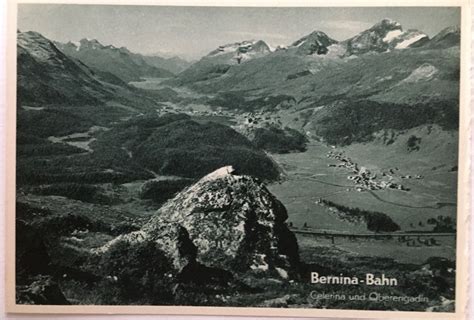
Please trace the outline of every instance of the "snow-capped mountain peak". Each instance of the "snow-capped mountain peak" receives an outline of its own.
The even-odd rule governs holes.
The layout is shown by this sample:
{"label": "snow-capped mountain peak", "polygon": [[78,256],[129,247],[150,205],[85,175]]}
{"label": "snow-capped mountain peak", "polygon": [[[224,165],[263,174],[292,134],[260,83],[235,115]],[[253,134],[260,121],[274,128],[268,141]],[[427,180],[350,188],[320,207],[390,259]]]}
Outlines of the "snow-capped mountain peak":
{"label": "snow-capped mountain peak", "polygon": [[412,46],[416,46],[426,42],[429,39],[427,35],[417,30],[410,30],[404,31],[400,23],[390,19],[384,19],[370,28],[349,39],[344,42],[347,48],[347,52],[346,55],[361,54],[372,52],[384,52],[396,49],[405,49]]}
{"label": "snow-capped mountain peak", "polygon": [[272,52],[269,45],[262,40],[244,40],[246,41],[237,42],[219,46],[218,48],[210,52],[205,58],[206,60],[213,59],[224,60],[231,64],[239,64],[246,61],[254,58],[261,57],[267,54]]}
{"label": "snow-capped mountain peak", "polygon": [[253,52],[266,53],[270,52],[270,48],[264,41],[260,40],[244,40],[246,41],[232,43],[220,46],[216,49],[209,53],[208,56],[215,56],[224,54],[229,53],[249,53]]}

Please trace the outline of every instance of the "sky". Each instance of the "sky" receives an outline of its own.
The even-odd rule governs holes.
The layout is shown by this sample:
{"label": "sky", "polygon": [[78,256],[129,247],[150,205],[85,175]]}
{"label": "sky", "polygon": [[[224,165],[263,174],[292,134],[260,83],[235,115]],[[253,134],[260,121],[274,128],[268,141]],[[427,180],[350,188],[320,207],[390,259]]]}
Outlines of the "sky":
{"label": "sky", "polygon": [[384,18],[390,18],[402,24],[404,30],[417,29],[426,33],[431,37],[446,27],[460,24],[460,9],[447,7],[429,8],[412,7],[408,8],[379,7],[365,8],[259,8],[197,7],[143,6],[46,4],[20,4],[18,11],[18,28],[22,31],[34,31],[39,32],[49,39],[62,42],[75,41],[85,38],[96,39],[104,45],[124,46],[134,52],[145,54],[177,55],[189,59],[197,59],[221,45],[246,40],[264,40],[272,46],[288,45],[313,31],[320,30],[337,40],[345,40],[370,27]]}

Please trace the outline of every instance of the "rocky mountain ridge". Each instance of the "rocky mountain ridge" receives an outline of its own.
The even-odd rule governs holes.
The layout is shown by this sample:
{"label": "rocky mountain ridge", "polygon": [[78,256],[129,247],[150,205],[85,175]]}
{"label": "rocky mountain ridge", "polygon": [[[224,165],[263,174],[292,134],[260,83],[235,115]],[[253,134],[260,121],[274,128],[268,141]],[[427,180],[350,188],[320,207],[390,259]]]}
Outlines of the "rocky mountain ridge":
{"label": "rocky mountain ridge", "polygon": [[107,91],[101,83],[99,79],[89,67],[75,60],[71,59],[55,46],[55,44],[37,32],[17,32],[18,44],[17,43],[18,52],[18,88],[20,101],[25,103],[34,102],[42,102],[46,103],[60,101],[66,98],[69,102],[82,100],[83,103],[89,101],[91,102],[107,95]]}
{"label": "rocky mountain ridge", "polygon": [[384,52],[388,50],[406,49],[407,48],[420,45],[430,39],[427,35],[417,30],[411,30],[403,31],[402,25],[399,23],[390,19],[384,19],[372,27],[347,40],[343,41],[343,43],[346,47],[346,55],[363,54],[371,52]]}
{"label": "rocky mountain ridge", "polygon": [[90,40],[85,38],[76,43],[69,42],[65,44],[58,42],[55,43],[65,54],[81,61],[91,67],[98,70],[110,73],[116,76],[126,82],[135,81],[139,81],[144,77],[169,77],[174,74],[169,71],[156,66],[156,62],[152,65],[148,63],[146,58],[139,54],[134,53],[124,47],[118,48],[112,45],[104,45],[95,39]]}
{"label": "rocky mountain ridge", "polygon": [[[85,106],[111,104],[115,105],[113,101],[128,105],[140,102],[141,107],[148,107],[153,102],[150,98],[134,88],[112,73],[97,69],[77,59],[66,54],[52,41],[37,32],[30,31],[26,32],[17,31],[17,54],[18,68],[17,72],[18,90],[18,106],[30,106],[43,108],[47,105]],[[134,108],[124,108],[129,112],[137,112]],[[89,43],[92,47],[97,44]]]}

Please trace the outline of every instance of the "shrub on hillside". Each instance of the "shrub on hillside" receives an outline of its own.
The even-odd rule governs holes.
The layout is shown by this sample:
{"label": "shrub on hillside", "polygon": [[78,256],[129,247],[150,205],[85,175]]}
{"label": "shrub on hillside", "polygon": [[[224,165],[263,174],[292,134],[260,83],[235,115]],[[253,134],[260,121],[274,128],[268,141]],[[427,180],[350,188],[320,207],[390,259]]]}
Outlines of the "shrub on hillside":
{"label": "shrub on hillside", "polygon": [[367,225],[367,229],[371,231],[378,232],[389,232],[396,231],[400,230],[400,226],[396,223],[387,215],[383,213],[378,212],[362,211],[362,214]]}
{"label": "shrub on hillside", "polygon": [[421,138],[419,138],[413,135],[412,135],[408,138],[407,143],[407,149],[410,151],[416,151],[420,149],[420,147],[419,145],[421,141]]}
{"label": "shrub on hillside", "polygon": [[456,230],[456,221],[450,217],[448,216],[443,216],[441,215],[436,218],[431,218],[427,220],[427,223],[433,225],[433,232],[455,232]]}

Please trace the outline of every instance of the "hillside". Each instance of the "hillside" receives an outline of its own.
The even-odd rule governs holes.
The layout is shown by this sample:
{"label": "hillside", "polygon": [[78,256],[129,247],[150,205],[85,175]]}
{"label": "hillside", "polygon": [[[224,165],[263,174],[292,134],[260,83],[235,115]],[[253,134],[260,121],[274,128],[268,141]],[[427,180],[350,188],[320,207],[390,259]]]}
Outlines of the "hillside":
{"label": "hillside", "polygon": [[228,44],[220,46],[187,68],[174,79],[168,82],[174,84],[191,84],[196,82],[203,81],[219,77],[226,73],[232,66],[245,64],[249,61],[263,57],[271,52],[270,48],[263,40],[248,40],[250,41],[245,41]]}
{"label": "hillside", "polygon": [[190,178],[200,178],[207,173],[225,165],[232,165],[239,173],[251,175],[266,180],[274,180],[278,178],[279,174],[278,168],[266,155],[243,136],[229,127],[212,122],[200,123],[192,120],[189,116],[181,115],[172,115],[163,117],[151,116],[138,117],[122,123],[108,131],[104,132],[92,146],[96,146],[100,148],[115,148],[119,150],[127,150],[132,160],[140,165],[161,175],[172,175]]}
{"label": "hillside", "polygon": [[68,57],[62,52],[50,41],[37,32],[29,32],[20,32],[17,34],[18,42],[17,49],[18,47],[18,92],[19,106],[23,103],[27,104],[56,103],[63,101],[67,101],[71,104],[84,103],[95,103],[111,93],[103,86],[90,68],[83,64]]}
{"label": "hillside", "polygon": [[112,45],[104,45],[96,40],[81,39],[77,44],[70,42],[65,44],[61,43],[55,43],[65,54],[81,61],[90,67],[97,70],[110,73],[116,76],[127,83],[131,81],[137,81],[144,77],[156,77],[160,78],[167,77],[171,77],[173,73],[163,68],[156,66],[156,62],[152,64],[148,63],[146,58],[139,54],[133,53],[124,47],[118,48]]}

